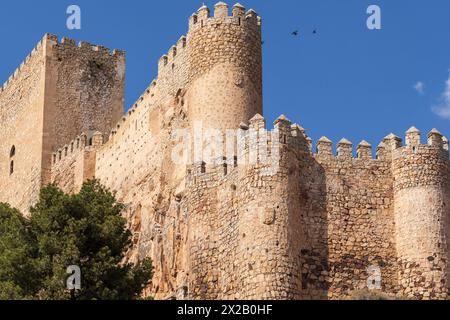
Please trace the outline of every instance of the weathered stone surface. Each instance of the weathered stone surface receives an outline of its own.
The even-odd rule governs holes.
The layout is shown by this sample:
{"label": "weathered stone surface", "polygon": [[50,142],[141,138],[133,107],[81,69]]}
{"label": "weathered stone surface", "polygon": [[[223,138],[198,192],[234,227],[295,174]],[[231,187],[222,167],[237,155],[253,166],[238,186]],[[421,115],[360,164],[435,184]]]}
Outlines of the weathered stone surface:
{"label": "weathered stone surface", "polygon": [[[51,182],[51,168],[54,162],[53,153],[63,149],[82,132],[91,135],[96,129],[107,137],[111,128],[123,114],[123,108],[125,65],[125,54],[117,50],[111,54],[107,48],[81,43],[78,47],[73,41],[66,40],[59,42],[56,36],[47,33],[24,62],[0,89],[0,124],[2,140],[0,146],[0,200],[6,200],[26,213],[36,199],[41,185]],[[15,159],[10,159],[10,151],[14,145],[16,149]],[[10,174],[10,162],[14,160],[14,173]]]}
{"label": "weathered stone surface", "polygon": [[[124,117],[123,104],[124,53],[83,43],[78,47],[69,38],[60,42],[48,34],[0,92],[1,119],[0,166],[0,201],[9,202],[25,212],[36,200],[40,188],[48,182],[54,182],[67,192],[77,192],[84,180],[95,177],[116,193],[119,200],[126,204],[125,216],[133,233],[134,248],[126,256],[130,262],[150,256],[154,261],[155,277],[145,293],[160,299],[343,299],[353,291],[366,288],[374,268],[380,271],[382,292],[417,299],[444,299],[450,284],[450,181],[448,140],[436,130],[430,132],[428,145],[420,144],[420,131],[412,127],[406,134],[406,146],[392,133],[378,145],[376,159],[372,159],[372,146],[364,140],[359,144],[354,158],[352,143],[344,138],[337,144],[337,156],[333,151],[333,142],[324,137],[317,142],[317,152],[312,152],[313,142],[302,127],[282,116],[274,122],[280,139],[265,137],[259,133],[267,123],[262,115],[261,20],[254,11],[235,4],[229,17],[226,5],[222,3],[214,9],[214,18],[205,6],[190,18],[188,32],[159,61],[157,77]],[[196,159],[189,165],[173,162],[172,154],[178,142],[173,139],[173,133],[180,129],[191,131],[198,121],[207,129],[241,129],[246,147],[239,159],[219,157],[212,165]],[[239,160],[251,158],[249,147],[256,145],[271,152],[277,148],[280,158],[274,171],[270,171],[267,163],[244,164]],[[10,174],[10,162],[14,161],[14,173]]]}

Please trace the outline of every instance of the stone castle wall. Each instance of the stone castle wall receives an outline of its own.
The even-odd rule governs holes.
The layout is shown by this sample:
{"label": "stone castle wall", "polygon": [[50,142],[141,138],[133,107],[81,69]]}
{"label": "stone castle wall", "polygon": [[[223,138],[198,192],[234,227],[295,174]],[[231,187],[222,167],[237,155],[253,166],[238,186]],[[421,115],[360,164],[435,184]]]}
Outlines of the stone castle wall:
{"label": "stone castle wall", "polygon": [[[301,228],[295,209],[297,203],[294,189],[289,177],[289,169],[293,162],[286,152],[283,158],[278,169],[268,176],[267,172],[270,167],[267,163],[239,164],[232,159],[212,166],[201,163],[190,168],[188,176],[188,191],[186,199],[189,215],[189,244],[190,268],[189,291],[192,297],[200,299],[301,299],[301,281],[299,272],[299,260],[295,253],[300,252]],[[284,150],[288,147],[282,142],[274,140],[267,142],[264,135],[259,136],[243,135],[245,146],[243,157],[251,157],[250,146],[261,143],[261,148],[266,148],[268,153],[277,145]],[[256,116],[250,122],[250,129],[257,130],[264,126],[264,118]],[[292,202],[285,199],[292,198]]]}
{"label": "stone castle wall", "polygon": [[189,89],[187,95],[189,102],[189,116],[192,121],[201,121],[204,127],[223,130],[237,128],[241,122],[248,123],[248,120],[256,114],[262,114],[262,64],[261,41],[261,22],[254,10],[245,13],[245,8],[238,6],[234,6],[230,17],[228,13],[228,6],[224,4],[217,4],[212,16],[205,5],[190,18],[190,28],[188,36],[189,52]]}
{"label": "stone castle wall", "polygon": [[[81,43],[77,46],[73,40],[63,38],[60,43],[55,35],[46,34],[25,61],[3,87],[0,93],[1,117],[0,124],[3,137],[0,162],[1,166],[0,199],[9,203],[26,213],[36,201],[41,187],[51,182],[52,174],[53,153],[62,148],[67,148],[67,144],[82,132],[100,131],[107,136],[113,123],[117,122],[123,113],[124,74],[125,68],[124,53],[119,51],[110,52],[107,48]],[[10,175],[10,167],[14,160],[14,172]],[[13,145],[16,150],[14,157],[10,155]]]}
{"label": "stone castle wall", "polygon": [[68,144],[53,154],[52,159],[51,181],[57,185],[65,192],[71,194],[79,192],[84,182],[95,178],[97,149],[103,145],[103,134],[98,131],[93,133],[85,134],[80,135]]}
{"label": "stone castle wall", "polygon": [[[428,146],[420,144],[420,134],[414,127],[407,132],[405,147],[399,138],[390,135],[377,147],[375,159],[371,145],[364,141],[357,146],[355,157],[352,144],[344,139],[339,142],[335,155],[332,142],[324,137],[317,142],[317,150],[312,151],[312,141],[301,127],[280,116],[275,123],[275,135],[266,136],[262,108],[261,20],[254,11],[235,4],[229,15],[226,4],[218,3],[212,15],[205,5],[189,19],[189,31],[158,61],[158,74],[132,108],[123,115],[124,53],[85,43],[76,46],[73,40],[64,39],[60,42],[53,36],[47,35],[0,93],[2,125],[0,199],[24,210],[34,203],[42,184],[53,182],[69,193],[76,193],[86,179],[95,178],[116,193],[118,200],[126,205],[125,216],[133,233],[134,247],[126,258],[135,262],[146,257],[152,258],[156,273],[145,294],[160,299],[340,299],[348,297],[351,291],[366,288],[373,268],[380,271],[382,291],[402,297],[443,299],[449,286],[450,171],[448,161],[448,140],[434,130],[430,133]],[[231,142],[244,141],[244,153],[232,156],[219,153],[215,163],[206,163],[190,155],[190,163],[176,163],[172,157],[179,147],[178,130],[191,132],[199,122],[204,129],[211,128],[221,131],[240,128],[240,135]],[[280,155],[276,164],[254,160],[253,145],[270,156]],[[17,164],[14,175],[8,176],[11,159]],[[11,146],[16,145],[16,154],[10,159]]]}
{"label": "stone castle wall", "polygon": [[[284,130],[287,141],[281,137],[279,148],[281,155],[280,166],[276,173],[270,175],[264,174],[265,165],[242,166],[222,165],[210,167],[199,165],[193,167],[189,185],[188,199],[190,216],[189,223],[196,227],[190,230],[190,247],[191,267],[190,292],[194,297],[209,299],[336,299],[345,297],[350,291],[366,287],[369,276],[368,267],[379,266],[383,279],[383,290],[390,293],[396,293],[398,289],[394,228],[392,179],[390,162],[385,159],[372,159],[370,147],[364,144],[359,147],[361,158],[352,158],[351,144],[339,145],[340,153],[337,157],[332,154],[331,143],[324,139],[318,143],[318,154],[312,154],[308,147],[309,142],[302,132],[294,131],[298,126],[292,126],[286,119],[278,122],[276,127],[280,132]],[[250,120],[250,129],[259,128],[258,124]],[[248,145],[257,143],[249,138]],[[346,146],[348,153],[342,151]]]}
{"label": "stone castle wall", "polygon": [[448,151],[443,148],[442,134],[432,131],[429,135],[428,145],[420,145],[420,133],[416,131],[408,134],[418,136],[418,140],[409,139],[410,143],[406,146],[395,150],[393,157],[395,225],[398,255],[401,266],[400,278],[401,292],[404,296],[415,298],[446,299],[448,295],[450,286],[449,277],[450,245],[448,233],[450,229],[450,217],[449,158]]}
{"label": "stone castle wall", "polygon": [[[354,158],[352,144],[344,139],[338,143],[336,156],[332,150],[332,142],[325,138],[318,141],[315,154],[310,151],[311,142],[299,127],[283,120],[277,120],[276,127],[281,132],[286,131],[287,143],[280,140],[281,166],[274,175],[262,175],[264,166],[230,166],[230,162],[210,167],[200,163],[191,169],[188,198],[189,223],[195,226],[190,232],[189,255],[191,259],[189,289],[194,298],[207,299],[343,299],[353,291],[367,288],[370,280],[380,276],[381,291],[401,298],[444,299],[448,290],[448,220],[450,216],[447,203],[449,188],[448,150],[442,143],[446,141],[441,135],[427,145],[416,145],[412,158],[410,146],[402,147],[399,139],[390,135],[378,146],[376,158],[372,158],[372,148],[365,140],[359,144]],[[408,187],[406,199],[398,190],[400,186]],[[430,186],[423,189],[414,189],[416,184]],[[250,129],[256,127],[250,120]]]}
{"label": "stone castle wall", "polygon": [[[189,32],[184,36],[159,60],[157,77],[112,132],[108,142],[98,151],[96,162],[96,178],[117,193],[119,200],[130,204],[127,214],[131,226],[135,231],[135,239],[138,249],[130,254],[130,259],[139,259],[149,255],[155,262],[156,273],[149,292],[159,298],[164,298],[188,286],[189,271],[188,238],[190,230],[198,228],[195,224],[189,227],[187,217],[188,207],[183,200],[186,190],[186,165],[176,165],[171,159],[177,142],[172,136],[176,130],[192,128],[194,121],[200,121],[206,127],[236,129],[241,122],[246,122],[257,112],[261,112],[261,61],[258,54],[261,50],[259,28],[256,16],[252,14],[247,20],[242,9],[232,17],[218,13],[212,18],[205,10],[203,17],[200,11],[197,21],[191,16]],[[217,73],[215,69],[218,65],[226,69]],[[224,95],[224,86],[230,89],[228,94]],[[229,55],[224,58],[219,55],[225,51]],[[202,61],[205,56],[211,57],[211,61]],[[202,80],[205,76],[210,78],[206,83]],[[221,122],[211,123],[219,118]],[[219,83],[210,82],[211,78]]]}
{"label": "stone castle wall", "polygon": [[[42,181],[41,172],[42,161],[41,157],[43,140],[43,113],[45,85],[45,43],[42,39],[28,57],[0,89],[0,132],[1,136],[0,151],[0,199],[7,202],[25,212],[36,201]],[[14,172],[10,174],[11,161],[13,162]],[[11,150],[15,147],[15,155],[11,157]]]}
{"label": "stone castle wall", "polygon": [[357,158],[353,158],[352,145],[346,139],[338,143],[337,155],[332,154],[332,143],[322,138],[318,143],[318,152],[312,159],[304,160],[301,165],[302,178],[300,179],[302,204],[301,215],[305,227],[306,239],[301,253],[302,267],[301,271],[304,291],[310,298],[341,298],[352,291],[367,288],[369,276],[368,269],[373,266],[380,269],[382,277],[382,288],[384,292],[395,293],[397,284],[397,264],[395,251],[392,179],[390,162],[379,153],[379,159],[373,159],[370,145],[364,142],[358,146]]}
{"label": "stone castle wall", "polygon": [[[54,36],[50,36],[47,41],[49,45],[47,68],[50,89],[46,93],[47,102],[52,104],[54,114],[48,114],[48,121],[53,121],[53,126],[49,129],[53,135],[55,146],[60,147],[65,145],[82,132],[87,132],[94,129],[101,132],[107,137],[111,129],[123,115],[124,111],[123,107],[124,99],[125,54],[117,50],[111,53],[109,49],[102,46],[95,46],[85,42],[81,42],[77,45],[74,40],[63,38],[61,42]],[[65,119],[70,118],[70,123]]]}
{"label": "stone castle wall", "polygon": [[112,51],[102,46],[95,46],[85,42],[80,42],[77,46],[74,40],[64,38],[59,42],[56,36],[48,35],[46,39],[47,46],[46,63],[46,82],[44,124],[43,167],[44,183],[50,183],[52,156],[53,152],[63,147],[80,134],[99,131],[107,138],[112,127],[123,116],[125,65],[125,54],[117,50]]}

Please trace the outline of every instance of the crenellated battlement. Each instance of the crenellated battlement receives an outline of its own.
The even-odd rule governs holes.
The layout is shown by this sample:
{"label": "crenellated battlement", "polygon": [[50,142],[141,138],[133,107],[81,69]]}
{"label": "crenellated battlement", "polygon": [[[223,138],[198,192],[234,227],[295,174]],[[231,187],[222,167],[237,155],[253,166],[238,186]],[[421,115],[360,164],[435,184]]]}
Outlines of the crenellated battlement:
{"label": "crenellated battlement", "polygon": [[31,51],[23,61],[3,84],[0,88],[0,94],[7,89],[9,84],[17,78],[18,78],[19,73],[23,70],[24,66],[28,64],[31,58],[38,54],[43,54],[43,47],[44,41],[51,35],[47,34],[37,43],[37,44]]}
{"label": "crenellated battlement", "polygon": [[215,160],[213,164],[206,164],[206,162],[202,161],[192,164],[187,167],[187,180],[188,186],[193,186],[214,187],[222,184],[231,180],[236,182],[237,177],[236,173],[238,172],[239,167],[236,157],[229,158],[225,157],[220,157]]}
{"label": "crenellated battlement", "polygon": [[348,140],[344,138],[339,141],[336,146],[336,154],[333,153],[333,142],[325,136],[318,140],[316,147],[316,152],[312,153],[316,156],[321,157],[328,157],[335,158],[342,161],[349,160],[385,160],[383,156],[382,156],[385,148],[384,144],[380,144],[377,149],[377,154],[375,158],[372,156],[373,149],[371,144],[364,140],[359,143],[356,148],[356,157],[354,156],[354,152],[353,143]]}
{"label": "crenellated battlement", "polygon": [[211,16],[211,10],[205,5],[198,9],[198,11],[192,15],[189,20],[189,32],[195,31],[209,25],[215,25],[224,23],[253,28],[260,28],[262,21],[256,12],[252,9],[245,11],[245,7],[238,3],[233,6],[231,12],[231,16],[229,13],[229,5],[223,2],[219,2],[214,7],[213,13]]}
{"label": "crenellated battlement", "polygon": [[[125,52],[120,50],[115,49],[111,51],[109,48],[99,45],[93,45],[87,42],[81,41],[77,43],[72,39],[63,37],[60,41],[57,36],[52,34],[46,33],[16,70],[0,88],[0,95],[7,90],[10,85],[19,77],[19,81],[24,80],[19,75],[21,74],[23,69],[30,63],[30,60],[39,55],[41,59],[45,59],[46,51],[48,55],[53,54],[54,57],[58,57],[61,62],[61,58],[58,53],[63,51],[70,52],[73,50],[73,54],[82,56],[84,54],[88,51],[99,55],[113,59],[120,59],[124,64]],[[30,72],[28,69],[23,77],[28,78]],[[41,76],[45,77],[48,75],[44,74]]]}
{"label": "crenellated battlement", "polygon": [[83,133],[78,136],[70,142],[61,148],[59,148],[56,152],[52,153],[52,167],[59,166],[67,160],[81,152],[82,152],[98,148],[104,144],[103,135],[101,132],[95,131],[97,132]]}
{"label": "crenellated battlement", "polygon": [[[313,153],[312,149],[313,141],[306,133],[305,129],[299,125],[292,122],[283,115],[276,120],[271,130],[266,130],[266,120],[258,114],[249,121],[249,125],[241,124],[238,136],[242,151],[239,155],[237,160],[239,165],[248,163],[249,159],[260,157],[261,151],[264,156],[270,156],[275,147],[280,152],[298,151],[309,152],[315,157],[335,159],[341,161],[382,161],[384,162],[392,160],[392,152],[404,150],[412,147],[412,145],[402,146],[402,139],[392,134],[388,135],[377,147],[375,150],[371,144],[365,140],[363,140],[355,146],[352,142],[344,138],[339,141],[336,145],[336,152],[332,151],[334,143],[331,140],[324,136],[319,139],[316,144],[316,149]],[[445,137],[441,137],[437,130],[433,130],[429,135],[429,143],[417,145],[417,147],[424,148],[430,147],[436,149],[437,147],[446,151],[448,148],[448,142]],[[228,165],[236,159],[228,158]],[[257,146],[258,150],[252,150],[251,146]],[[224,155],[223,159],[227,159]],[[372,154],[376,151],[375,155]]]}
{"label": "crenellated battlement", "polygon": [[430,149],[438,151],[442,151],[442,154],[448,158],[448,139],[441,134],[436,128],[432,129],[427,135],[427,144],[421,143],[421,138],[422,138],[420,130],[412,126],[406,133],[404,146],[401,139],[393,134],[391,134],[384,139],[383,142],[387,147],[389,152],[393,152],[394,156],[399,156],[403,153],[415,153],[419,150],[423,150]]}
{"label": "crenellated battlement", "polygon": [[76,42],[76,40],[65,37],[63,37],[60,42],[56,35],[50,34],[46,34],[43,39],[52,41],[54,45],[69,48],[89,50],[113,57],[121,58],[125,56],[125,52],[121,50],[115,49],[111,50],[104,46],[91,44],[87,42],[83,41]]}
{"label": "crenellated battlement", "polygon": [[65,161],[66,158],[70,157],[75,154],[87,147],[89,143],[87,134],[83,133],[77,137],[69,143],[52,154],[52,166],[55,166],[64,161]]}
{"label": "crenellated battlement", "polygon": [[[286,160],[285,154],[293,151],[296,153],[309,153],[309,143],[304,129],[299,124],[292,124],[290,120],[283,115],[276,120],[272,129],[266,130],[266,119],[258,113],[250,119],[248,125],[243,123],[234,135],[234,131],[227,132],[225,136],[226,154],[215,154],[215,158],[197,162],[189,166],[190,175],[194,177],[203,177],[198,181],[213,181],[220,182],[222,178],[225,178],[236,169],[244,169],[252,168],[257,169],[268,176],[277,174],[281,167]],[[221,147],[214,150],[221,150]]]}
{"label": "crenellated battlement", "polygon": [[[359,143],[356,149],[356,157],[353,156],[354,149],[351,142],[344,138],[337,143],[336,148],[336,154],[333,153],[333,142],[325,136],[319,139],[316,145],[316,150],[313,155],[320,156],[326,156],[336,158],[342,160],[356,159],[363,160],[392,160],[388,155],[394,152],[398,154],[406,150],[422,148],[429,148],[440,149],[448,152],[448,147],[449,143],[447,138],[443,136],[440,132],[434,129],[428,134],[428,140],[427,144],[421,144],[421,133],[417,128],[413,127],[406,132],[405,140],[407,144],[403,145],[403,140],[399,137],[393,134],[386,136],[376,149],[376,155],[374,159],[372,156],[373,149],[371,144],[364,140]],[[306,138],[310,141],[312,139]]]}
{"label": "crenellated battlement", "polygon": [[212,9],[204,5],[190,17],[188,30],[157,62],[157,75],[127,112],[123,112],[124,94],[125,52],[101,46],[46,34],[0,90],[4,133],[1,148],[0,199],[25,212],[37,201],[42,187],[52,182],[68,194],[76,194],[87,180],[96,178],[115,194],[119,202],[128,204],[124,214],[133,233],[133,247],[127,255],[127,263],[148,257],[156,261],[153,281],[146,292],[158,299],[173,295],[173,288],[183,288],[180,298],[199,299],[321,299],[325,300],[347,298],[351,291],[367,286],[368,267],[379,266],[383,277],[382,288],[384,292],[410,298],[446,298],[449,238],[443,231],[448,224],[450,191],[449,142],[436,128],[424,135],[415,127],[410,128],[403,139],[393,134],[387,135],[375,148],[365,139],[357,144],[345,138],[336,143],[324,136],[314,142],[303,127],[282,115],[269,125],[262,115],[262,70],[261,19],[254,10],[219,2]]}
{"label": "crenellated battlement", "polygon": [[[385,160],[386,151],[391,140],[398,141],[400,138],[388,136],[378,146],[376,150],[376,156],[372,157],[373,149],[371,144],[364,140],[357,145],[355,150],[352,142],[344,138],[339,141],[336,145],[336,153],[333,152],[333,142],[328,138],[324,136],[317,141],[315,151],[312,150],[313,140],[307,134],[304,128],[297,124],[291,122],[285,115],[281,115],[274,123],[272,132],[276,132],[279,137],[279,144],[286,145],[288,149],[295,149],[298,151],[309,151],[312,155],[321,157],[325,156],[335,158],[341,160],[355,159],[360,160]],[[262,129],[265,130],[266,122],[264,118],[259,114],[250,120],[249,126],[242,124],[241,127],[244,131],[250,130],[257,131]],[[269,134],[267,141],[268,151],[272,146],[272,138]],[[263,136],[257,141],[251,141],[251,143],[261,143],[267,137]],[[249,138],[245,134],[242,138]],[[356,150],[356,157],[353,155]],[[396,144],[395,147],[401,147]]]}
{"label": "crenellated battlement", "polygon": [[73,140],[52,154],[51,175],[51,181],[58,184],[59,187],[66,192],[70,193],[74,193],[79,191],[84,181],[95,177],[96,167],[96,154],[98,150],[103,144],[103,133],[96,131],[81,134]]}
{"label": "crenellated battlement", "polygon": [[[179,58],[181,55],[183,58],[183,54],[187,49],[187,38],[183,34],[180,38],[176,44],[170,47],[169,51],[160,58],[158,62],[158,79],[164,73],[170,70],[174,69],[176,63],[178,63],[180,59]],[[186,63],[186,61],[182,59],[179,63]]]}
{"label": "crenellated battlement", "polygon": [[146,98],[150,97],[150,98],[154,96],[156,91],[156,87],[158,83],[157,79],[153,79],[150,84],[147,88],[135,102],[130,108],[129,110],[126,114],[127,117],[131,115],[141,107],[145,101]]}
{"label": "crenellated battlement", "polygon": [[144,92],[128,110],[116,124],[112,128],[109,134],[108,140],[106,144],[110,142],[113,143],[114,141],[114,137],[122,132],[126,129],[129,122],[135,113],[144,105],[148,103],[148,99],[154,96],[158,80],[154,79],[147,88]]}

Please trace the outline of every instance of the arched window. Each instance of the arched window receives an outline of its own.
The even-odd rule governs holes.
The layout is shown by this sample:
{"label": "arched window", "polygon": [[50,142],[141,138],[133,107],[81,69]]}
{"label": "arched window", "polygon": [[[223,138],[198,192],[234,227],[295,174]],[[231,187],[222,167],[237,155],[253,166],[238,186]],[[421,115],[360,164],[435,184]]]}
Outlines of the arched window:
{"label": "arched window", "polygon": [[14,160],[11,160],[10,165],[10,174],[11,176],[14,172]]}
{"label": "arched window", "polygon": [[10,152],[10,158],[13,158],[15,156],[16,150],[15,146],[13,145]]}

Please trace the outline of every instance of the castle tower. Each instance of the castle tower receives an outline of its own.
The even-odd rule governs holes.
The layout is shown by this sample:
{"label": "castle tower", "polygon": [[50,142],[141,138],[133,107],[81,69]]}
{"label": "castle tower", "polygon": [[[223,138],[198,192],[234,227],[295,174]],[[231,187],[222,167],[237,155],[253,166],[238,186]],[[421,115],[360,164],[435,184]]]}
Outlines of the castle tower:
{"label": "castle tower", "polygon": [[234,163],[223,158],[218,160],[215,165],[209,166],[203,162],[193,165],[189,171],[187,202],[190,214],[189,221],[189,293],[191,299],[300,299],[302,295],[302,284],[299,254],[303,243],[303,228],[298,210],[300,206],[299,189],[299,171],[295,159],[299,151],[310,154],[302,127],[293,124],[283,115],[275,121],[275,134],[265,132],[265,119],[260,115],[255,115],[249,122],[249,126],[244,128],[239,141],[245,146],[239,156],[243,158]]}
{"label": "castle tower", "polygon": [[412,127],[407,133],[406,141],[408,145],[401,147],[397,144],[392,153],[392,167],[394,178],[394,208],[397,252],[400,271],[399,277],[400,295],[406,297],[423,299],[446,299],[450,288],[449,277],[449,261],[450,243],[449,239],[450,219],[449,156],[448,152],[444,147],[444,140],[441,134],[433,129],[429,135],[428,145],[420,145],[420,131]]}
{"label": "castle tower", "polygon": [[246,123],[257,113],[262,114],[262,60],[261,37],[261,20],[253,10],[246,11],[240,4],[233,5],[231,16],[229,14],[229,8],[227,4],[220,2],[215,5],[213,16],[207,6],[203,6],[190,18],[189,31],[187,38],[189,50],[189,82],[187,94],[188,112],[191,123],[201,121],[203,128],[209,128],[222,130],[231,129],[237,129],[241,123]]}
{"label": "castle tower", "polygon": [[[240,288],[237,298],[250,300],[257,299],[293,300],[300,299],[302,295],[302,284],[299,254],[303,243],[303,231],[298,210],[300,206],[299,199],[299,173],[292,150],[303,139],[301,131],[297,131],[286,117],[282,116],[275,121],[275,127],[279,134],[276,141],[274,136],[268,145],[267,138],[260,130],[265,128],[264,119],[255,117],[250,122],[250,129],[259,131],[257,137],[251,138],[246,142],[249,149],[258,144],[258,164],[251,163],[239,167],[240,185],[238,191],[242,194],[239,205],[239,219],[238,223],[239,239],[238,245],[236,250],[237,278]],[[272,153],[272,157],[269,162],[261,161],[261,150],[268,147]],[[274,156],[274,146],[279,149],[279,157]]]}
{"label": "castle tower", "polygon": [[57,149],[68,143],[79,134],[97,131],[103,134],[105,140],[109,135],[110,131],[124,114],[124,90],[125,68],[125,56],[124,52],[116,50],[112,52],[106,47],[93,45],[82,41],[77,46],[74,40],[63,38],[60,43],[55,35],[47,35],[45,39],[46,49],[46,88],[44,104],[44,112],[43,177],[43,184],[49,183],[50,161],[50,155]]}
{"label": "castle tower", "polygon": [[26,213],[36,201],[41,187],[51,182],[51,169],[53,153],[66,145],[82,133],[98,131],[106,137],[112,127],[123,114],[125,58],[124,53],[119,51],[110,52],[107,48],[82,42],[77,46],[73,40],[64,38],[59,42],[56,36],[46,34],[32,52],[4,85],[0,89],[0,110],[2,142],[0,144],[0,202],[6,202]]}

